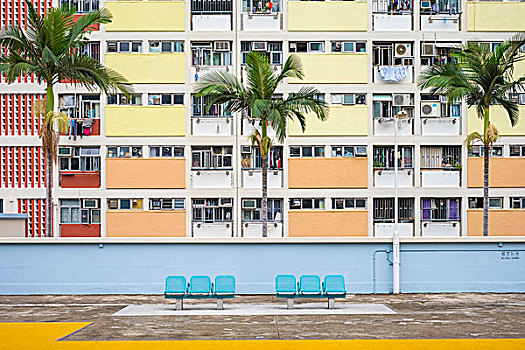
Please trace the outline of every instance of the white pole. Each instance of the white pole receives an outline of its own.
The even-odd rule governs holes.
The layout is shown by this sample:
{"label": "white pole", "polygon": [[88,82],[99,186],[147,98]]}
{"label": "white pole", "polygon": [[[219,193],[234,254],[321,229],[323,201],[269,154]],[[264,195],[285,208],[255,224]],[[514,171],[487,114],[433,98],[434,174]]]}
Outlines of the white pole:
{"label": "white pole", "polygon": [[398,163],[399,159],[398,152],[398,142],[397,137],[398,121],[398,117],[396,114],[394,117],[394,207],[393,205],[394,213],[394,222],[393,245],[393,294],[399,294],[400,290],[400,247],[398,225]]}

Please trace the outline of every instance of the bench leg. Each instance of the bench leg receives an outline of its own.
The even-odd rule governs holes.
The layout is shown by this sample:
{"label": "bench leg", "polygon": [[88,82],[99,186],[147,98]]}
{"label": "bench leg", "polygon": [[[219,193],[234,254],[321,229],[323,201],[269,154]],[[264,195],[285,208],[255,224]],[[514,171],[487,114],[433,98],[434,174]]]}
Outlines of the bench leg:
{"label": "bench leg", "polygon": [[328,309],[335,309],[335,299],[331,298],[329,298],[328,301]]}
{"label": "bench leg", "polygon": [[183,300],[181,299],[177,299],[176,302],[176,310],[183,310]]}
{"label": "bench leg", "polygon": [[287,309],[293,309],[294,305],[294,302],[292,298],[287,298]]}
{"label": "bench leg", "polygon": [[223,310],[223,299],[217,299],[217,308],[215,309],[219,310]]}

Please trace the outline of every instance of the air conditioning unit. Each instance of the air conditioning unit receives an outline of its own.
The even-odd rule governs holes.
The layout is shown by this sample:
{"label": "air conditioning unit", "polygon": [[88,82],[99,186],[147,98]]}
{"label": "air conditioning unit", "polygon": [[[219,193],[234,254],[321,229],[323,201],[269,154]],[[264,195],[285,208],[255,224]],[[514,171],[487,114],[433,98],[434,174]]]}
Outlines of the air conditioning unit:
{"label": "air conditioning unit", "polygon": [[61,156],[71,156],[72,154],[72,147],[59,147],[58,151],[58,155]]}
{"label": "air conditioning unit", "polygon": [[437,103],[422,103],[421,108],[421,116],[424,117],[439,117],[440,113],[440,105]]}
{"label": "air conditioning unit", "polygon": [[400,58],[405,57],[412,57],[412,48],[411,44],[405,43],[401,44],[395,44],[394,53],[394,57]]}
{"label": "air conditioning unit", "polygon": [[267,42],[253,42],[252,45],[252,50],[255,51],[267,51]]}
{"label": "air conditioning unit", "polygon": [[250,154],[251,152],[251,146],[241,146],[241,153],[246,154]]}
{"label": "air conditioning unit", "polygon": [[212,147],[213,154],[222,154],[223,148],[220,146],[216,146]]}
{"label": "air conditioning unit", "polygon": [[256,200],[252,199],[248,200],[247,199],[243,199],[242,202],[242,208],[245,209],[256,209]]}
{"label": "air conditioning unit", "polygon": [[422,0],[421,3],[420,8],[424,10],[432,9],[431,8],[431,1],[426,0]]}
{"label": "air conditioning unit", "polygon": [[434,44],[430,43],[423,43],[422,46],[422,56],[435,56],[435,48]]}
{"label": "air conditioning unit", "polygon": [[411,105],[411,98],[410,94],[394,94],[393,97],[393,105],[396,106],[407,106]]}
{"label": "air conditioning unit", "polygon": [[230,198],[221,198],[220,201],[219,206],[222,207],[232,207],[232,199]]}
{"label": "air conditioning unit", "polygon": [[217,51],[230,51],[230,42],[228,41],[217,41],[215,42],[214,43],[214,50]]}
{"label": "air conditioning unit", "polygon": [[86,209],[94,208],[98,208],[98,200],[96,199],[83,199],[83,203],[82,207]]}

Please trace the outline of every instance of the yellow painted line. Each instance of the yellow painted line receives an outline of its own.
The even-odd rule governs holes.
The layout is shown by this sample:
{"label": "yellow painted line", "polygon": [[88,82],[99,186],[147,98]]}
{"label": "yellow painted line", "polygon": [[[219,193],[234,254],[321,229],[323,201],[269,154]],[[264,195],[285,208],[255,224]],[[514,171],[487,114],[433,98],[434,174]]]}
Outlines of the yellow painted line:
{"label": "yellow painted line", "polygon": [[57,340],[90,324],[91,323],[0,323],[0,350],[131,350],[322,350],[439,350],[443,349],[450,350],[525,350],[525,339],[436,339],[356,340],[171,340],[149,341],[57,341]]}

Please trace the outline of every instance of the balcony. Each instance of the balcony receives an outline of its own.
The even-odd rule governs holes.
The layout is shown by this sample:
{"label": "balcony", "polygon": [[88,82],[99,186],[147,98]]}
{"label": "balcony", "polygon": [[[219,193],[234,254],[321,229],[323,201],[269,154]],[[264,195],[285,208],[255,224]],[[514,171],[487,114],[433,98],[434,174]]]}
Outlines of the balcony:
{"label": "balcony", "polygon": [[[525,124],[522,120],[514,127],[511,126],[507,113],[501,106],[491,106],[489,110],[491,123],[495,125],[499,131],[499,136],[525,136]],[[475,131],[483,133],[483,120],[478,117],[475,108],[469,108],[467,114],[467,133],[469,134]],[[519,105],[519,116],[525,116],[525,105]],[[522,73],[525,73],[524,69]]]}
{"label": "balcony", "polygon": [[[262,180],[262,173],[261,169],[242,169],[242,186],[245,188],[261,188]],[[267,174],[268,188],[283,188],[283,171],[278,169],[273,170],[269,169]]]}
{"label": "balcony", "polygon": [[[391,169],[380,169],[374,169],[374,187],[387,188],[393,188],[394,186],[395,171]],[[414,170],[410,168],[406,169],[400,168],[398,171],[398,187],[413,187],[413,177]]]}
{"label": "balcony", "polygon": [[[489,236],[525,236],[525,210],[515,209],[489,209]],[[483,211],[479,209],[467,210],[467,236],[482,236],[483,232],[482,228],[483,216]]]}
{"label": "balcony", "polygon": [[289,210],[289,237],[368,237],[368,210]]}
{"label": "balcony", "polygon": [[60,224],[60,237],[100,237],[100,230],[101,224]]}
{"label": "balcony", "polygon": [[[127,78],[131,83],[152,84],[181,84],[185,83],[186,77],[186,55],[182,53],[109,53],[106,56],[106,65],[115,70]],[[156,1],[146,2],[154,5],[161,3]],[[172,3],[178,3],[176,0]]]}
{"label": "balcony", "polygon": [[210,223],[202,222],[192,222],[192,236],[196,238],[229,238],[233,237],[233,222],[214,222]]}
{"label": "balcony", "polygon": [[186,210],[147,211],[131,210],[123,211],[111,210],[106,212],[106,237],[186,237]]}
{"label": "balcony", "polygon": [[[262,223],[258,222],[243,222],[242,225],[242,236],[246,238],[262,238]],[[267,226],[268,230],[267,231],[267,237],[272,238],[278,238],[283,237],[283,224],[280,222],[269,222]]]}
{"label": "balcony", "polygon": [[[489,165],[489,186],[492,188],[525,188],[525,158],[513,158],[491,157]],[[483,188],[483,157],[469,157],[467,163],[468,167],[467,186],[471,188]]]}
{"label": "balcony", "polygon": [[421,171],[421,187],[459,187],[461,183],[460,179],[461,171],[459,170],[454,170],[426,169]]}
{"label": "balcony", "polygon": [[367,31],[368,26],[367,21],[368,16],[367,13],[368,4],[364,1],[350,1],[288,1],[288,31],[301,32],[309,31],[320,32],[324,31],[331,32],[346,32]]}
{"label": "balcony", "polygon": [[174,137],[181,136],[185,136],[185,106],[124,106],[108,105],[106,108],[106,136],[111,136],[124,137],[128,136],[133,137],[138,136],[161,137],[169,136]]}
{"label": "balcony", "polygon": [[136,159],[114,158],[108,158],[106,161],[106,188],[111,189],[185,189],[185,159]]}
{"label": "balcony", "polygon": [[[181,32],[185,31],[185,1],[106,1],[105,6],[114,16],[111,23],[106,25],[106,32]],[[129,77],[125,73],[124,76]]]}
{"label": "balcony", "polygon": [[[367,188],[368,184],[368,158],[292,158],[288,160],[289,168],[289,188],[293,188],[297,189],[301,188],[305,189],[310,188]],[[352,176],[347,175],[352,173]]]}
{"label": "balcony", "polygon": [[243,31],[278,31],[282,30],[282,14],[278,12],[265,13],[258,12],[252,13],[241,13],[241,23]]}
{"label": "balcony", "polygon": [[[394,131],[395,123],[391,120],[383,118],[373,118],[374,128],[374,135],[383,136],[394,136]],[[397,135],[401,136],[406,135],[413,135],[413,127],[414,123],[412,118],[401,120],[398,123]]]}
{"label": "balcony", "polygon": [[306,128],[304,134],[299,123],[295,121],[289,122],[289,136],[368,136],[368,105],[354,105],[352,106],[333,106],[329,108],[329,115],[326,121],[322,121],[314,115],[310,114],[306,116]]}
{"label": "balcony", "polygon": [[[374,223],[374,233],[375,237],[389,237],[389,238],[393,237],[394,227],[395,229],[395,223]],[[412,237],[414,234],[414,223],[398,223],[397,227],[400,237]]]}
{"label": "balcony", "polygon": [[233,126],[232,117],[203,116],[203,117],[191,117],[192,129],[191,134],[197,136],[223,136],[232,135],[233,130]]}
{"label": "balcony", "polygon": [[[289,84],[313,84],[317,83],[324,84],[366,84],[368,81],[368,57],[366,53],[322,53],[318,54],[310,53],[297,53],[296,55],[301,59],[305,75],[304,79],[288,78]],[[314,2],[307,1],[298,3],[303,4],[312,3],[329,4],[334,2]],[[353,2],[345,2],[349,4],[353,4]],[[312,19],[308,18],[309,22]]]}
{"label": "balcony", "polygon": [[424,237],[460,237],[461,223],[458,219],[458,221],[429,222],[422,221],[421,226],[421,235]]}
{"label": "balcony", "polygon": [[192,82],[198,82],[198,78],[205,75],[206,73],[214,71],[220,71],[233,72],[233,69],[231,65],[198,65],[196,66],[191,66],[191,72]]}
{"label": "balcony", "polygon": [[452,31],[456,32],[460,30],[460,14],[455,14],[437,13],[435,14],[421,14],[420,20],[421,26],[421,31],[430,31],[434,32],[439,31]]}
{"label": "balcony", "polygon": [[[258,121],[249,119],[243,116],[242,121],[242,129],[241,134],[244,135],[249,135],[253,133],[255,129],[259,130],[260,131],[261,129]],[[275,137],[276,135],[275,131],[270,125],[267,129],[267,136],[271,137]]]}
{"label": "balcony", "polygon": [[231,31],[232,25],[232,17],[231,13],[229,14],[192,14],[191,21],[193,31]]}
{"label": "balcony", "polygon": [[525,18],[525,2],[511,1],[506,2],[502,1],[493,2],[487,1],[467,1],[466,7],[467,27],[467,31],[480,32],[516,32],[523,31],[523,18]]}
{"label": "balcony", "polygon": [[461,117],[421,117],[421,131],[422,135],[461,135]]}
{"label": "balcony", "polygon": [[402,65],[404,66],[374,66],[373,73],[373,82],[376,83],[397,84],[402,83],[414,83],[414,66]]}
{"label": "balcony", "polygon": [[100,188],[100,172],[98,171],[89,172],[69,171],[60,171],[59,175],[60,175],[59,179],[61,188]]}
{"label": "balcony", "polygon": [[233,184],[233,169],[226,170],[218,169],[203,169],[201,170],[191,170],[191,183],[193,188],[232,188]]}

